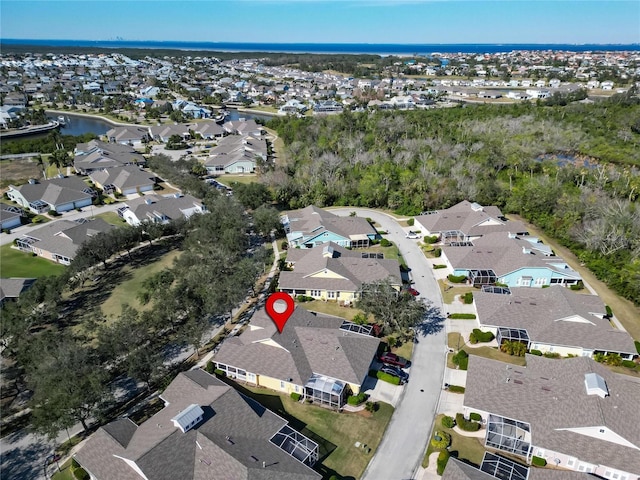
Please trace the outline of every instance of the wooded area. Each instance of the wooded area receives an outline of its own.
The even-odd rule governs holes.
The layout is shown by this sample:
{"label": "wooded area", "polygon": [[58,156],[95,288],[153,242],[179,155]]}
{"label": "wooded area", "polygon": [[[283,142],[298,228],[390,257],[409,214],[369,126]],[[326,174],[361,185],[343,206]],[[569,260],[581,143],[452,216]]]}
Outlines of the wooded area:
{"label": "wooded area", "polygon": [[285,142],[287,162],[264,176],[283,208],[299,208],[311,204],[319,206],[348,205],[390,209],[404,215],[416,215],[423,211],[448,207],[464,199],[501,207],[505,213],[518,213],[572,249],[590,269],[620,295],[640,305],[640,214],[636,203],[640,189],[640,100],[633,90],[596,103],[575,103],[565,106],[545,106],[528,103],[513,105],[467,105],[457,108],[402,112],[355,113],[346,111],[342,115],[308,118],[275,118],[269,124]]}

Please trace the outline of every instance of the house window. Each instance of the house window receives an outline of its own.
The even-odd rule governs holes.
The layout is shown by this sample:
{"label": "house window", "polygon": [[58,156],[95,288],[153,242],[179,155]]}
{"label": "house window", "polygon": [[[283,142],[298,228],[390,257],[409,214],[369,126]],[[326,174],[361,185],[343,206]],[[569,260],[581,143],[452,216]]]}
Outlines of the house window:
{"label": "house window", "polygon": [[334,291],[328,291],[328,298],[331,299],[335,299],[336,297],[336,292]]}
{"label": "house window", "polygon": [[280,385],[281,390],[284,390],[285,388],[285,383],[286,382],[282,381],[281,380]]}
{"label": "house window", "polygon": [[295,385],[295,392],[298,393],[299,391],[299,386],[297,385]]}
{"label": "house window", "polygon": [[542,286],[546,284],[546,279],[544,278],[536,278],[535,283],[536,286]]}
{"label": "house window", "polygon": [[574,464],[574,459],[572,458],[568,460],[568,466],[573,466]]}
{"label": "house window", "polygon": [[311,290],[311,296],[315,298],[321,296],[321,294],[320,290]]}

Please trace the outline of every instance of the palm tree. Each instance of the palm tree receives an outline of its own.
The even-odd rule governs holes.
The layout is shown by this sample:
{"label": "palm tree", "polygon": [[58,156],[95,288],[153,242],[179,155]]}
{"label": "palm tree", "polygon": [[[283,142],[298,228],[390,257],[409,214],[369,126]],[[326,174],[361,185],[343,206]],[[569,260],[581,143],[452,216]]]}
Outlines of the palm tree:
{"label": "palm tree", "polygon": [[60,166],[67,166],[70,162],[70,158],[68,153],[64,150],[59,149],[59,150],[54,151],[48,159],[49,165],[55,165],[60,174]]}

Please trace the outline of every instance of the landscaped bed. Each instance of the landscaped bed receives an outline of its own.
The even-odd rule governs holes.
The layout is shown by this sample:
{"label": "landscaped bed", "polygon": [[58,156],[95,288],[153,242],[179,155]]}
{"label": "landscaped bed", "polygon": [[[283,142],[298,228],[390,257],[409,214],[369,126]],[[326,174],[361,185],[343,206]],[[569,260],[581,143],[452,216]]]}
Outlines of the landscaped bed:
{"label": "landscaped bed", "polygon": [[[443,431],[451,436],[451,443],[448,449],[452,457],[454,457],[467,460],[476,465],[481,465],[485,450],[482,438],[463,436],[451,429],[443,426],[442,419],[446,416],[442,414],[437,416],[434,425],[434,429],[431,433],[430,439],[434,437],[434,432],[439,431]],[[430,441],[421,466],[426,468],[429,464],[429,455],[437,450],[433,448]]]}

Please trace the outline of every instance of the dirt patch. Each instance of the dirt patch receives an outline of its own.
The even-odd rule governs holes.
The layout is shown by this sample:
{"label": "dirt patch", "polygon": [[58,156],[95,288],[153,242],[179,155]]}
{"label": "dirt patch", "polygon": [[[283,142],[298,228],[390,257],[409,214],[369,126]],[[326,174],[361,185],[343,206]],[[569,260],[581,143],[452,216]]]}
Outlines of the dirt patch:
{"label": "dirt patch", "polygon": [[9,159],[0,161],[0,169],[2,177],[0,181],[0,193],[2,194],[7,190],[10,184],[17,185],[24,184],[31,178],[38,179],[42,177],[42,171],[35,158],[17,158],[15,159]]}
{"label": "dirt patch", "polygon": [[582,277],[596,292],[605,304],[610,306],[616,317],[632,337],[638,341],[640,338],[640,308],[636,306],[631,302],[621,297],[608,288],[606,284],[597,279],[591,271],[580,263],[579,259],[567,248],[562,246],[553,239],[547,236],[538,229],[517,215],[507,215],[509,219],[522,221],[526,225],[530,233],[540,238],[548,245],[571,266],[571,268],[578,272]]}

